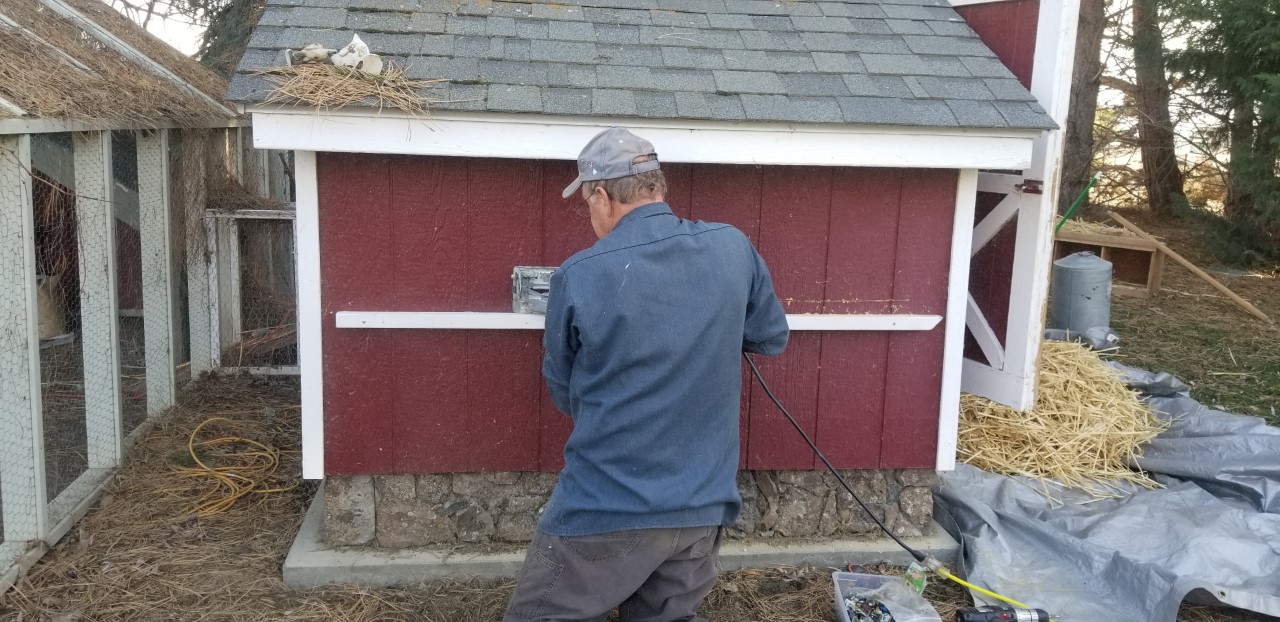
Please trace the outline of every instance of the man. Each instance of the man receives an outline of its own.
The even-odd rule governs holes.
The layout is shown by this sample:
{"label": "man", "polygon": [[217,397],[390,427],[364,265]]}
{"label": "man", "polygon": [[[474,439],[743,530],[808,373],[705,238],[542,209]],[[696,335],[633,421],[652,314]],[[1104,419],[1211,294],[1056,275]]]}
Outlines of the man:
{"label": "man", "polygon": [[626,622],[665,622],[699,620],[694,612],[714,585],[721,528],[736,521],[741,501],[736,488],[742,351],[777,355],[789,338],[786,319],[763,260],[742,233],[729,225],[682,220],[663,202],[666,184],[652,144],[616,126],[595,136],[582,151],[578,161],[579,177],[563,191],[566,198],[580,190],[599,242],[569,258],[552,277],[546,320],[544,374],[554,404],[574,420],[574,429],[565,447],[565,466],[531,543],[505,621],[601,621],[616,606]]}

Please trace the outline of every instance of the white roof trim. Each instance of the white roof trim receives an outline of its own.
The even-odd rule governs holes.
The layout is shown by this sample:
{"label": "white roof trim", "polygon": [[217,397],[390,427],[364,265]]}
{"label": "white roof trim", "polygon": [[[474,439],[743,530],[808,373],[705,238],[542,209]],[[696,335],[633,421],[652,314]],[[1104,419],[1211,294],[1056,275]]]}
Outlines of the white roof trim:
{"label": "white roof trim", "polygon": [[73,7],[59,0],[39,0],[43,4],[56,13],[70,20],[96,39],[152,72],[170,81],[177,87],[202,100],[219,110],[231,116],[236,116],[235,112],[219,101],[214,99],[156,60],[137,49]]}
{"label": "white roof trim", "polygon": [[308,108],[252,106],[254,147],[261,149],[479,157],[576,160],[581,147],[600,130],[617,124],[632,128],[656,145],[662,161],[693,163],[938,168],[978,168],[1020,170],[1030,165],[1033,140],[1042,133],[1038,130],[935,128],[643,119],[441,111],[424,120],[386,111],[356,110],[320,113]]}

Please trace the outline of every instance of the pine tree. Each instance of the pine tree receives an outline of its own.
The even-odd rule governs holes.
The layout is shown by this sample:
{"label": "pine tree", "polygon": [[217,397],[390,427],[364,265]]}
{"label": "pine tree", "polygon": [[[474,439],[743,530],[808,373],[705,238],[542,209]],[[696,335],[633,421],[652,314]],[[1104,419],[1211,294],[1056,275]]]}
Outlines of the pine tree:
{"label": "pine tree", "polygon": [[1280,3],[1251,0],[1171,0],[1172,15],[1189,25],[1185,48],[1170,55],[1170,67],[1203,104],[1206,113],[1222,121],[1221,137],[1229,155],[1225,215],[1238,238],[1258,253],[1273,255],[1280,249],[1280,138]]}

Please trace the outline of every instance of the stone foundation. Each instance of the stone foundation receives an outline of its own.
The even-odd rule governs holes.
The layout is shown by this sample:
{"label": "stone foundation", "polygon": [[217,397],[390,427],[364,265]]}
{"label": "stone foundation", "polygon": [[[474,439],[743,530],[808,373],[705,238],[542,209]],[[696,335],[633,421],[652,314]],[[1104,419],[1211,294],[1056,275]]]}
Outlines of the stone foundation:
{"label": "stone foundation", "polygon": [[[324,540],[334,546],[373,546],[396,549],[432,545],[466,543],[528,543],[557,479],[557,474],[502,472],[373,476],[332,476],[325,480]],[[734,538],[873,536],[879,531],[830,473],[814,471],[743,471],[737,477],[744,503],[740,518],[727,534]],[[841,472],[874,514],[899,536],[923,535],[932,518],[933,470],[853,470]]]}

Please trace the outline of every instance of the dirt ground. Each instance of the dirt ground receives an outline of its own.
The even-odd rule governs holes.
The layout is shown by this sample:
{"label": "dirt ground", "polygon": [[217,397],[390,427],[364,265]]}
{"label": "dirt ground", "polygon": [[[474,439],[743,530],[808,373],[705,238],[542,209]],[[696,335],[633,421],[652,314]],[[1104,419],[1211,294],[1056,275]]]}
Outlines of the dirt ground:
{"label": "dirt ground", "polygon": [[[271,620],[486,622],[499,620],[512,586],[509,581],[464,581],[433,583],[404,589],[334,589],[294,592],[283,587],[279,569],[314,489],[298,479],[298,387],[293,379],[211,378],[184,391],[179,408],[159,422],[133,450],[99,505],[0,601],[0,621]],[[1132,365],[1172,371],[1192,383],[1195,397],[1239,411],[1271,417],[1280,385],[1280,338],[1275,330],[1255,321],[1180,268],[1170,264],[1165,280],[1167,291],[1154,300],[1116,299],[1112,321],[1124,339],[1122,354]],[[701,613],[714,622],[789,622],[834,620],[830,568],[776,568],[725,573]],[[183,476],[181,469],[194,465],[187,446],[195,426],[217,416],[236,422],[211,424],[199,438],[221,435],[233,439],[216,451],[196,452],[202,460],[227,460],[253,450],[248,439],[279,451],[279,471],[261,481],[264,487],[288,490],[246,496],[224,512],[195,518],[190,511],[199,501],[224,495],[206,481]],[[1268,312],[1280,316],[1280,285],[1275,270],[1255,276],[1224,277],[1224,281]],[[1136,213],[1132,218],[1207,269],[1214,266],[1203,247],[1175,224],[1160,223]],[[968,600],[964,591],[935,579],[925,594],[947,621]],[[1183,606],[1181,622],[1257,621],[1271,618],[1196,606]],[[881,567],[870,570],[897,574],[901,570]]]}

